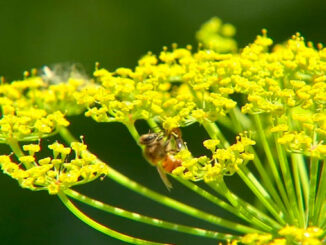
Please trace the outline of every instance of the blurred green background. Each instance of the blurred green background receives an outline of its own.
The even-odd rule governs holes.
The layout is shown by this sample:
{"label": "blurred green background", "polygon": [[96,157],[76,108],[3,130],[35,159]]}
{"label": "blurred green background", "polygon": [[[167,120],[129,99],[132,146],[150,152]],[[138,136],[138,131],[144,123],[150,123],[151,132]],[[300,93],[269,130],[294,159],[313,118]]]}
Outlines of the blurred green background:
{"label": "blurred green background", "polygon": [[[182,46],[196,43],[194,36],[201,24],[214,15],[237,26],[237,38],[240,48],[252,41],[262,28],[267,28],[270,36],[277,42],[282,42],[299,30],[307,40],[325,43],[326,37],[326,1],[282,0],[254,0],[224,1],[212,0],[201,1],[189,0],[178,0],[134,1],[114,0],[44,1],[0,0],[0,74],[8,80],[21,79],[24,70],[64,62],[81,63],[90,76],[97,60],[103,67],[113,70],[118,67],[135,67],[138,59],[149,50],[158,53],[163,46],[175,42]],[[0,244],[82,244],[124,244],[89,228],[67,211],[55,196],[50,196],[45,192],[33,192],[21,189],[16,182],[0,173],[1,194],[0,199]],[[168,194],[155,169],[144,161],[139,150],[125,128],[118,124],[96,124],[89,119],[71,118],[72,124],[70,128],[76,136],[85,135],[85,140],[91,150],[112,166],[133,179],[162,193]],[[131,210],[180,223],[212,229],[211,225],[185,216],[133,193],[106,178],[76,189],[102,201]],[[93,217],[115,229],[143,238],[179,244],[216,244],[216,241],[161,230],[103,213],[81,205],[79,206]],[[188,191],[173,181],[175,187],[170,194],[172,197],[218,215],[227,215]],[[204,131],[197,124],[183,130],[184,137],[195,156],[201,153],[201,140],[207,137]],[[248,194],[234,181],[233,185],[240,190],[244,198],[248,198]],[[141,123],[137,126],[145,133],[147,128]],[[10,152],[4,146],[2,152]]]}

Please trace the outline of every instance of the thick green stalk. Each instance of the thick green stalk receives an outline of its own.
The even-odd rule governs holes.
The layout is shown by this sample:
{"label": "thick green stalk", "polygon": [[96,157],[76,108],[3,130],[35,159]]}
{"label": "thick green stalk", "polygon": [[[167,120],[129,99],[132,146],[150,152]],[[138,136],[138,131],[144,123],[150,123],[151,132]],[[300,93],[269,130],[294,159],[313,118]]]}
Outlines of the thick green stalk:
{"label": "thick green stalk", "polygon": [[220,130],[216,125],[214,122],[206,121],[205,120],[202,124],[209,135],[212,139],[219,139],[221,142],[223,147],[226,148],[230,146],[229,142],[226,139]]}
{"label": "thick green stalk", "polygon": [[217,119],[218,124],[219,124],[228,129],[231,131],[234,131],[234,127],[233,123],[229,117],[221,117]]}
{"label": "thick green stalk", "polygon": [[160,129],[157,124],[153,119],[148,119],[147,122],[149,126],[151,129],[152,130],[157,133],[160,132]]}
{"label": "thick green stalk", "polygon": [[157,244],[157,245],[165,243],[162,243],[154,242],[141,239],[133,237],[120,233],[109,228],[97,222],[90,218],[79,210],[67,197],[64,193],[60,192],[62,193],[58,193],[58,196],[62,202],[68,209],[70,211],[78,218],[85,223],[91,227],[109,236],[128,243],[133,244],[152,245]]}
{"label": "thick green stalk", "polygon": [[246,129],[251,129],[253,125],[252,126],[252,121],[250,120],[248,116],[242,113],[240,108],[239,107],[235,107],[230,113],[233,120],[233,123],[235,122],[234,120],[236,120],[241,125],[242,129],[243,131],[243,129],[248,130]]}
{"label": "thick green stalk", "polygon": [[300,179],[302,186],[304,199],[306,207],[308,206],[309,192],[309,180],[307,170],[306,163],[302,154],[295,154],[295,156],[299,172]]}
{"label": "thick green stalk", "polygon": [[139,136],[140,138],[138,131],[136,129],[135,125],[130,123],[131,124],[125,124],[128,130],[132,136],[134,140],[135,140],[139,147],[141,147],[143,150],[144,146],[139,143]]}
{"label": "thick green stalk", "polygon": [[229,112],[230,116],[230,117],[232,121],[233,127],[232,131],[237,134],[239,134],[239,133],[244,131],[243,128],[242,120],[241,122],[238,117],[240,117],[240,115],[243,115],[246,119],[246,116],[240,113],[241,114],[236,114],[236,111],[235,109],[238,109],[237,111],[238,111],[240,110],[236,107],[237,108],[235,108]]}
{"label": "thick green stalk", "polygon": [[306,227],[305,213],[304,208],[304,202],[302,194],[301,183],[299,173],[298,163],[297,161],[296,154],[291,154],[292,171],[293,173],[294,181],[296,192],[298,205],[299,213],[299,218],[298,216],[300,227]]}
{"label": "thick green stalk", "polygon": [[6,142],[10,147],[14,153],[18,158],[24,156],[24,154],[19,145],[18,141],[14,139],[7,139]]}
{"label": "thick green stalk", "polygon": [[319,227],[320,227],[325,230],[324,234],[325,235],[321,237],[325,237],[326,231],[326,201],[324,201],[322,205],[320,213],[321,213],[320,218]]}
{"label": "thick green stalk", "polygon": [[323,204],[326,200],[326,168],[325,163],[326,165],[326,160],[324,160],[323,163],[318,187],[318,191],[316,201],[316,209],[315,207],[316,212],[314,222],[314,224],[320,224],[321,218],[322,216],[323,218],[323,214],[321,211]]}
{"label": "thick green stalk", "polygon": [[207,230],[178,224],[146,216],[109,205],[93,199],[79,193],[68,188],[65,192],[66,195],[95,208],[110,213],[126,218],[136,221],[148,224],[153,226],[185,233],[197,236],[205,237],[215,239],[227,240],[230,239],[235,239],[238,237],[236,236]]}
{"label": "thick green stalk", "polygon": [[64,127],[60,127],[59,129],[59,133],[62,138],[68,143],[70,144],[70,143],[74,142],[78,142],[78,140],[72,135],[68,129]]}
{"label": "thick green stalk", "polygon": [[310,225],[314,225],[313,223],[315,212],[315,203],[317,184],[318,171],[319,167],[319,162],[317,158],[313,157],[311,157],[310,168],[310,186],[309,191],[308,210],[308,224]]}

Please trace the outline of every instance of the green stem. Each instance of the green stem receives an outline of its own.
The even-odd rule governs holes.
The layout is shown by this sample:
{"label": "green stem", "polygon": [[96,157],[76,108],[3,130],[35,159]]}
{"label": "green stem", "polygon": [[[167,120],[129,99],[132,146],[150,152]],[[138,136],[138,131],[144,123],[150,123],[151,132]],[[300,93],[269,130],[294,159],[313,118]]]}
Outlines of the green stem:
{"label": "green stem", "polygon": [[251,146],[248,151],[255,155],[254,156],[253,163],[259,174],[262,179],[262,181],[265,186],[267,190],[275,201],[278,207],[283,213],[285,215],[287,215],[287,212],[283,202],[282,202],[281,198],[278,193],[273,184],[271,179],[261,161],[257,153],[253,147]]}
{"label": "green stem", "polygon": [[325,163],[326,165],[326,160],[323,161],[323,163],[320,178],[318,189],[318,191],[316,200],[316,213],[315,217],[314,224],[320,224],[321,218],[323,215],[321,212],[322,206],[325,201],[326,193],[326,168]]}
{"label": "green stem", "polygon": [[152,119],[148,119],[147,122],[151,129],[152,130],[156,133],[160,132],[160,129],[155,121],[151,118]]}
{"label": "green stem", "polygon": [[[286,220],[287,214],[285,207],[283,203],[275,189],[269,177],[266,182],[262,182],[266,185],[264,186],[262,185],[247,167],[248,166],[242,166],[241,168],[243,172],[248,174],[246,174],[251,181],[262,194],[266,196],[267,200],[270,200],[276,210],[278,210],[280,216],[285,220]],[[273,199],[268,195],[274,193],[274,197],[272,194]],[[263,168],[262,164],[260,167]],[[261,170],[264,171],[266,170]],[[276,203],[273,202],[275,201]]]}
{"label": "green stem", "polygon": [[182,184],[193,191],[209,201],[228,211],[233,214],[241,218],[249,223],[253,223],[256,227],[261,229],[267,231],[267,232],[272,230],[272,228],[265,223],[269,222],[264,222],[255,218],[259,216],[255,212],[255,215],[251,214],[246,206],[245,210],[240,209],[236,207],[234,207],[215,196],[213,195],[201,188],[197,185],[191,182],[175,176],[171,175],[173,177]]}
{"label": "green stem", "polygon": [[299,172],[300,179],[302,186],[304,198],[305,203],[306,207],[308,206],[309,186],[309,182],[307,170],[306,163],[303,157],[303,155],[299,154],[295,154],[297,164]]}
{"label": "green stem", "polygon": [[[237,134],[238,134],[243,131],[243,128],[242,123],[239,119],[239,117],[238,119],[239,114],[236,114],[235,109],[236,109],[240,110],[236,107],[237,108],[232,109],[229,114],[230,114],[230,115],[232,121],[233,127],[232,131]],[[244,115],[240,113],[240,115],[241,115],[245,116]]]}
{"label": "green stem", "polygon": [[[296,189],[297,195],[298,207],[300,214],[299,220],[301,224],[304,228],[307,225],[306,220],[307,222],[307,217],[306,219],[307,214],[303,214],[305,206],[306,208],[308,207],[309,191],[309,183],[307,170],[306,165],[303,154],[297,154],[293,153],[295,154],[291,154],[291,158],[293,169],[293,174],[298,176],[294,176],[295,180]],[[290,126],[290,130],[296,130],[294,125],[293,118],[289,116],[288,121],[288,125]],[[303,189],[303,198],[302,195],[302,191]],[[302,185],[302,190],[301,191],[301,187]],[[304,206],[303,204],[304,201]],[[303,217],[301,216],[304,215]]]}
{"label": "green stem", "polygon": [[154,226],[185,233],[197,236],[205,237],[215,239],[227,240],[230,239],[236,239],[237,236],[226,234],[216,232],[202,229],[173,223],[146,216],[109,205],[96,200],[90,198],[77,192],[70,189],[65,190],[65,194],[72,198],[73,198],[88,205],[103,211],[117,215],[122,217]]}
{"label": "green stem", "polygon": [[125,124],[126,126],[133,138],[140,147],[143,148],[143,147],[139,142],[139,137],[140,137],[138,132],[134,124],[132,123],[128,124]]}
{"label": "green stem", "polygon": [[10,147],[14,153],[18,158],[24,156],[24,154],[19,145],[17,140],[13,139],[9,139],[7,140],[6,141],[6,142]]}
{"label": "green stem", "polygon": [[253,125],[252,124],[251,120],[244,114],[243,114],[239,108],[240,107],[236,107],[231,111],[231,115],[232,119],[234,117],[233,123],[235,122],[234,120],[236,120],[241,126],[243,132],[243,129],[251,129]]}
{"label": "green stem", "polygon": [[69,143],[74,142],[78,142],[78,140],[72,135],[68,129],[64,127],[60,127],[59,129],[59,133],[64,140]]}
{"label": "green stem", "polygon": [[272,171],[275,181],[284,203],[288,211],[290,215],[291,213],[291,207],[282,182],[281,178],[280,178],[276,163],[274,160],[274,158],[266,136],[263,127],[261,120],[258,114],[253,116],[255,122],[257,131],[264,149],[267,159],[267,161]]}
{"label": "green stem", "polygon": [[299,219],[298,201],[296,199],[292,177],[290,172],[289,165],[287,158],[286,153],[284,149],[278,142],[278,138],[276,134],[274,134],[274,141],[275,143],[278,156],[281,170],[286,189],[289,199],[291,207],[292,207],[293,215],[292,214],[293,219],[290,220],[294,222],[294,224],[298,225]]}
{"label": "green stem", "polygon": [[202,124],[207,132],[208,132],[209,136],[213,139],[218,139],[222,142],[222,146],[225,148],[229,147],[230,145],[229,143],[224,136],[220,130],[214,122],[206,121],[205,120]]}
{"label": "green stem", "polygon": [[300,227],[306,227],[305,219],[304,206],[304,202],[302,194],[301,184],[300,179],[298,165],[296,154],[291,154],[292,167],[294,180],[295,187],[297,196],[299,213],[299,221]]}
{"label": "green stem", "polygon": [[219,193],[224,196],[231,202],[233,206],[239,209],[247,215],[250,215],[252,220],[251,223],[257,219],[258,220],[262,222],[266,225],[268,224],[269,228],[268,232],[272,232],[274,230],[279,230],[282,226],[278,223],[259,210],[254,207],[250,204],[240,198],[236,195],[231,192],[225,183],[226,182],[222,182],[217,185],[211,184],[209,184],[209,186]]}
{"label": "green stem", "polygon": [[234,127],[233,122],[229,119],[231,118],[224,116],[226,117],[221,117],[217,119],[217,123],[223,126],[231,131],[234,131]]}
{"label": "green stem", "polygon": [[241,178],[257,197],[262,203],[271,213],[280,224],[284,225],[286,224],[284,220],[282,219],[281,214],[277,207],[270,197],[269,195],[255,178],[252,174],[251,172],[244,168],[245,169],[239,169],[237,172],[238,174]]}
{"label": "green stem", "polygon": [[[23,156],[24,156],[24,154],[17,140],[15,139],[7,139],[6,142],[10,147],[14,153],[17,157],[18,159]],[[27,169],[34,167],[32,163],[23,163],[23,164],[26,170]]]}
{"label": "green stem", "polygon": [[[270,178],[262,164],[260,159],[254,148],[250,146],[249,150],[254,156],[253,162],[258,172],[262,179],[262,182],[265,184],[266,188],[269,192],[275,201],[279,208],[280,209],[282,210],[283,214],[287,213],[284,205]],[[239,132],[241,132],[245,129],[242,128],[250,129],[252,127],[251,122],[248,117],[247,117],[243,114],[241,112],[238,107],[237,107],[232,110],[231,110],[230,114],[233,122],[233,124],[237,125]]]}
{"label": "green stem", "polygon": [[317,158],[315,157],[311,157],[310,168],[310,186],[309,191],[308,210],[308,223],[310,226],[314,225],[313,222],[314,217],[315,213],[315,203],[317,184],[318,171],[319,167],[319,162]]}
{"label": "green stem", "polygon": [[[321,206],[320,214],[321,213],[319,220],[319,224],[321,224],[318,226],[325,230],[324,235],[326,232],[326,226],[325,228],[326,224],[326,201],[324,200]],[[322,236],[320,237],[324,237],[326,236]]]}
{"label": "green stem", "polygon": [[154,244],[165,244],[156,242],[148,241],[133,237],[120,233],[109,228],[97,222],[90,218],[79,210],[67,197],[64,193],[60,192],[62,193],[58,193],[58,196],[62,202],[68,209],[70,211],[78,218],[85,223],[91,227],[109,236],[128,243],[133,244],[149,244],[147,245]]}

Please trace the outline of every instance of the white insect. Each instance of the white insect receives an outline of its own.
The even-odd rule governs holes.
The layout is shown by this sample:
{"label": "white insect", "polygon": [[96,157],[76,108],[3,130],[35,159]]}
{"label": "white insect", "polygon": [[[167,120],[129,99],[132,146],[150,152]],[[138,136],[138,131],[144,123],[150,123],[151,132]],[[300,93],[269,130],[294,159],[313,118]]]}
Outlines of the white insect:
{"label": "white insect", "polygon": [[85,82],[90,80],[88,76],[85,73],[80,65],[75,64],[71,65],[71,64],[60,63],[52,66],[51,67],[47,66],[43,66],[40,72],[40,76],[41,76],[43,80],[49,84],[53,84],[66,83],[70,78],[77,79],[85,80]]}

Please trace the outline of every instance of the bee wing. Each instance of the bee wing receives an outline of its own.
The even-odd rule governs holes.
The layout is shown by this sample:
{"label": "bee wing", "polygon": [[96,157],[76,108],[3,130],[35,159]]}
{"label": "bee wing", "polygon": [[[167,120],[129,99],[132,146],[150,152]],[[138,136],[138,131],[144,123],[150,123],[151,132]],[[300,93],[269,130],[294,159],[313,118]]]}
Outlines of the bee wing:
{"label": "bee wing", "polygon": [[172,191],[171,190],[173,187],[171,183],[168,179],[168,178],[161,165],[157,165],[157,170],[159,174],[162,181],[168,190],[168,191]]}

